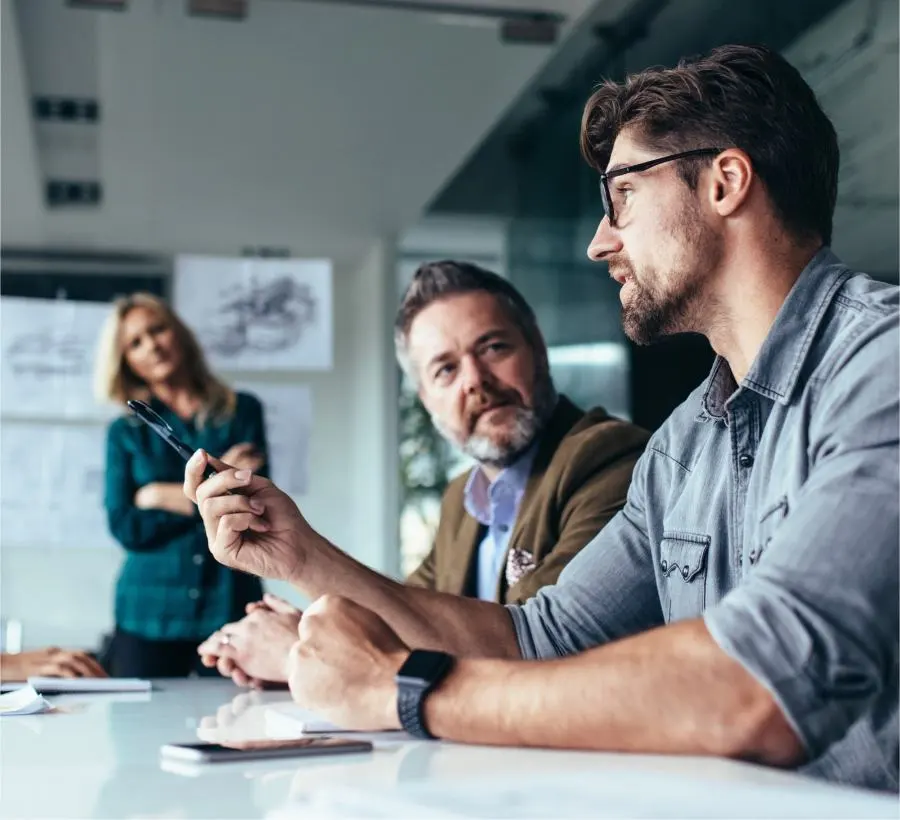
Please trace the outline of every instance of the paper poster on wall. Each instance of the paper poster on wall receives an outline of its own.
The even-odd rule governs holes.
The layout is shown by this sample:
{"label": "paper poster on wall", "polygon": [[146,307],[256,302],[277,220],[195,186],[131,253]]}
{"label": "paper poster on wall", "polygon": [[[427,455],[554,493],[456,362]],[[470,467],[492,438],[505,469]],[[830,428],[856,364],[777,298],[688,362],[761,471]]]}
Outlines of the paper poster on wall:
{"label": "paper poster on wall", "polygon": [[105,427],[101,425],[74,426],[5,421],[0,428],[0,540],[3,546],[41,546],[91,548],[110,548],[116,543],[108,531],[103,503],[105,468]]}
{"label": "paper poster on wall", "polygon": [[111,308],[108,304],[90,302],[4,297],[0,300],[0,381],[2,385],[2,415],[29,418],[106,419],[114,415],[115,409],[95,402],[92,390],[93,368],[100,330]]}
{"label": "paper poster on wall", "polygon": [[312,392],[308,386],[293,384],[239,382],[234,385],[235,389],[254,394],[263,403],[265,416],[268,446],[271,460],[271,476],[274,483],[289,494],[297,496],[307,494],[309,485],[309,451],[312,426]]}
{"label": "paper poster on wall", "polygon": [[332,266],[329,260],[279,260],[186,255],[175,258],[174,305],[179,314],[196,333],[213,367],[220,370],[327,369],[332,368]]}

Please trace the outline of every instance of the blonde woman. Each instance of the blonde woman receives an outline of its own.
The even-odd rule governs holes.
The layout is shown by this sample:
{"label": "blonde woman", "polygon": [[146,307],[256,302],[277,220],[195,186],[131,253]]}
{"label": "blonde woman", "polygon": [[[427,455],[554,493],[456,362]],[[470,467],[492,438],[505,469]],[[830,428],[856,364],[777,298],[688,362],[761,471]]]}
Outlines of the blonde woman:
{"label": "blonde woman", "polygon": [[[174,677],[205,670],[198,662],[196,645],[223,624],[241,618],[246,604],[262,597],[259,579],[224,568],[209,555],[203,524],[195,506],[181,492],[185,465],[179,455],[142,423],[127,413],[113,422],[108,430],[105,501],[110,531],[127,552],[115,591],[115,631],[107,663],[113,676]],[[96,369],[97,396],[124,406],[128,399],[142,399],[164,418],[188,446],[208,450],[233,466],[266,475],[268,460],[262,405],[254,396],[233,391],[210,372],[196,338],[165,302],[151,294],[137,293],[117,301],[103,331]]]}

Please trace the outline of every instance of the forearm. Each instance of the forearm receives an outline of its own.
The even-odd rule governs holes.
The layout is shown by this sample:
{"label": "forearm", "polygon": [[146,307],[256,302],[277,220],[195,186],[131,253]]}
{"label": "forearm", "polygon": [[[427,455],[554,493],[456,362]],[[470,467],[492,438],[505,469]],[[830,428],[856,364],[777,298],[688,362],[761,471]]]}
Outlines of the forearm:
{"label": "forearm", "polygon": [[192,501],[184,495],[182,484],[171,482],[155,482],[149,487],[153,489],[149,502],[140,506],[145,509],[158,509],[184,516],[192,516],[196,508]]}
{"label": "forearm", "polygon": [[0,681],[18,681],[25,680],[28,676],[28,653],[11,654],[3,652],[0,656]]}
{"label": "forearm", "polygon": [[503,606],[496,604],[403,585],[366,567],[322,538],[305,550],[305,558],[291,582],[307,597],[316,598],[328,594],[344,597],[376,613],[385,620],[407,645],[417,648],[439,649],[458,655],[519,659],[520,655],[511,619]]}
{"label": "forearm", "polygon": [[802,760],[802,747],[769,693],[737,663],[723,653],[699,620],[668,626],[561,660],[520,663],[491,660],[460,660],[451,675],[425,702],[426,723],[436,736],[464,742],[668,754],[704,754],[758,760],[774,765],[795,765]]}

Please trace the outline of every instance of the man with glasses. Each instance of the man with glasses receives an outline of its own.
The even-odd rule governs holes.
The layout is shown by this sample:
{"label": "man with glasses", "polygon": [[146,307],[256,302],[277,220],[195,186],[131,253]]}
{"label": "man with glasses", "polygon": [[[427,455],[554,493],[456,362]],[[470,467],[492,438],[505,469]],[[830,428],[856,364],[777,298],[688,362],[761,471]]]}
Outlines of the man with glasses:
{"label": "man with glasses", "polygon": [[726,46],[700,58],[602,85],[586,104],[581,134],[584,157],[599,171],[606,212],[587,251],[621,286],[624,330],[639,344],[679,331],[705,334],[718,355],[710,375],[653,436],[635,471],[625,507],[565,569],[557,582],[521,606],[468,601],[384,582],[315,533],[293,504],[267,481],[231,469],[203,482],[204,455],[195,455],[186,471],[186,490],[200,505],[214,556],[231,566],[288,579],[317,601],[301,619],[290,682],[295,700],[339,723],[362,730],[402,726],[416,734],[478,743],[730,756],[801,769],[831,781],[896,791],[898,787],[898,397],[900,393],[898,290],[847,268],[829,249],[840,157],[833,127],[800,74],[780,56],[762,47]]}

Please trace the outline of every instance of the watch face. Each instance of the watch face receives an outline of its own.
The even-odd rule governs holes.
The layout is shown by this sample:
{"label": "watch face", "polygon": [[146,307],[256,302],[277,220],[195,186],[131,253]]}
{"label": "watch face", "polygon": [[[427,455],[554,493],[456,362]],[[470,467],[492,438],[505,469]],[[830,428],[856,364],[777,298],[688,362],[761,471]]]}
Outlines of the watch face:
{"label": "watch face", "polygon": [[425,650],[413,650],[398,672],[397,677],[411,683],[422,682],[429,683],[438,678],[452,660],[451,656],[441,652]]}

